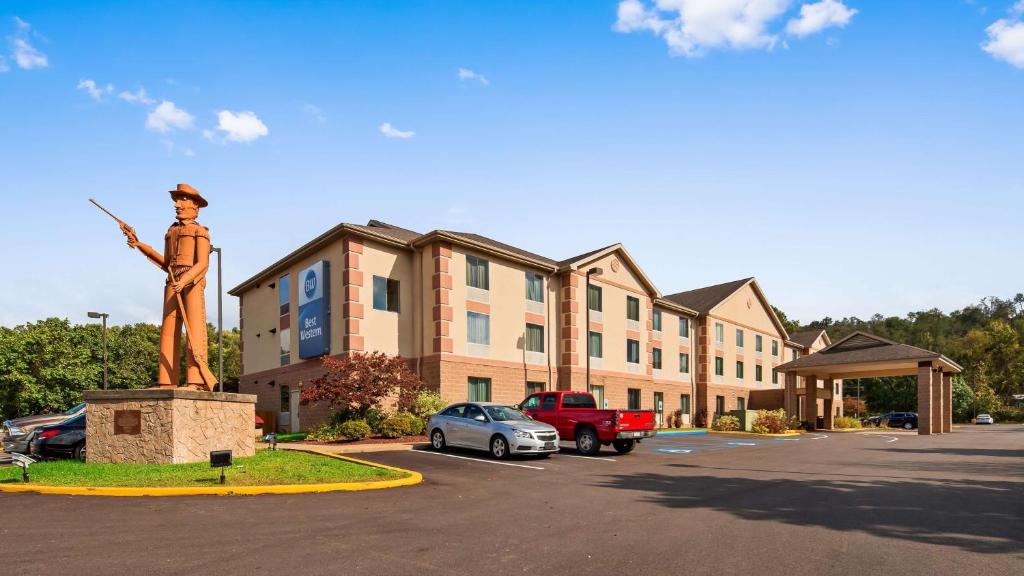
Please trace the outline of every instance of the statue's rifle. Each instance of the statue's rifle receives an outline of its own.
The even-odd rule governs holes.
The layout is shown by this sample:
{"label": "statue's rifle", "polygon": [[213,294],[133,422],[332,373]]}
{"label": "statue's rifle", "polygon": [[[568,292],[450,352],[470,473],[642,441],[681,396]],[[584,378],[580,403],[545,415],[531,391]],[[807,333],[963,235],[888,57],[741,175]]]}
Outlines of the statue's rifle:
{"label": "statue's rifle", "polygon": [[[185,330],[187,344],[194,358],[202,358],[203,362],[197,362],[203,380],[210,390],[214,389],[217,383],[216,378],[207,365],[205,352],[200,356],[197,355],[194,347],[184,304],[180,292],[175,291],[175,295]],[[89,201],[116,221],[121,227],[123,232],[127,235],[129,229],[134,235],[134,229],[124,221],[120,219],[96,201],[90,198]],[[167,265],[166,269],[170,276],[172,283],[176,283],[177,281],[172,267]]]}

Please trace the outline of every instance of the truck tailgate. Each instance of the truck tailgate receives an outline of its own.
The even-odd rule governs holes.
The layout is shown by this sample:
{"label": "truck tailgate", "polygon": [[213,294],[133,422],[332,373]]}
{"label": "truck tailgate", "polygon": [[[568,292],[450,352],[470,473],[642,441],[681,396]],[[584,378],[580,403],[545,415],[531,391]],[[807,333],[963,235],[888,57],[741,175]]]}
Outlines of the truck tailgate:
{"label": "truck tailgate", "polygon": [[654,412],[651,410],[619,410],[618,428],[621,430],[652,430],[655,426]]}

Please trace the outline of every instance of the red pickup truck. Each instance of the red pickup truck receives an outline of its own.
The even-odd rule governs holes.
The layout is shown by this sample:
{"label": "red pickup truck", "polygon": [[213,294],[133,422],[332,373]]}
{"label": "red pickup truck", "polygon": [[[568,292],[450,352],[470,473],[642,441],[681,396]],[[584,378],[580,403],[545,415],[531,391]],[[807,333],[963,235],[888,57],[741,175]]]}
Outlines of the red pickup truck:
{"label": "red pickup truck", "polygon": [[561,439],[574,439],[579,453],[586,455],[596,454],[602,445],[613,445],[621,455],[630,452],[641,439],[656,436],[653,410],[626,410],[598,409],[593,395],[587,392],[555,391],[535,393],[529,396],[519,405],[520,409],[536,420],[555,426]]}

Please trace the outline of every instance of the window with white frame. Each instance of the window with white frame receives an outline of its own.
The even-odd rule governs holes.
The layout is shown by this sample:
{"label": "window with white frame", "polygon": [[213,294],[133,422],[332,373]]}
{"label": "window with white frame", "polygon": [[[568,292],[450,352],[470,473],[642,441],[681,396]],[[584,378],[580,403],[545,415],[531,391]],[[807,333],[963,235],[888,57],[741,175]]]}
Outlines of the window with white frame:
{"label": "window with white frame", "polygon": [[679,316],[679,337],[684,338],[689,338],[689,319],[685,317]]}
{"label": "window with white frame", "polygon": [[544,327],[541,325],[527,323],[525,331],[525,343],[526,351],[530,352],[543,353],[544,351]]}
{"label": "window with white frame", "polygon": [[481,290],[489,290],[489,262],[485,259],[471,255],[466,255],[466,285]]}
{"label": "window with white frame", "polygon": [[490,345],[489,334],[489,315],[473,312],[467,312],[467,340],[469,344]]}
{"label": "window with white frame", "polygon": [[532,272],[526,272],[525,277],[526,299],[535,302],[544,302],[544,279],[542,275]]}
{"label": "window with white frame", "polygon": [[715,342],[718,344],[724,344],[724,325],[721,323],[715,323]]}
{"label": "window with white frame", "polygon": [[640,356],[639,341],[634,339],[627,339],[627,363],[632,364],[639,364],[640,360]]}

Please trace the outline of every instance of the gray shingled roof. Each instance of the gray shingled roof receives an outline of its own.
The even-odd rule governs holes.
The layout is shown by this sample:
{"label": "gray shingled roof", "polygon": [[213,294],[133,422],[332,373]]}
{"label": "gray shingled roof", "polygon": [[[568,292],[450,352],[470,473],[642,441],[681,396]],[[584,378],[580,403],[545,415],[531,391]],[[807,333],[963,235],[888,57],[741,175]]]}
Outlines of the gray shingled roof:
{"label": "gray shingled roof", "polygon": [[610,245],[565,259],[558,262],[559,267],[563,267],[578,261],[583,260],[589,257],[602,252],[619,244],[617,243]]}
{"label": "gray shingled roof", "polygon": [[803,331],[789,335],[789,340],[807,348],[811,347],[818,338],[825,330],[821,329],[811,330]]}
{"label": "gray shingled roof", "polygon": [[442,232],[474,242],[500,250],[508,252],[530,259],[542,262],[555,267],[558,263],[554,260],[484,236],[478,234],[446,230],[442,230]]}
{"label": "gray shingled roof", "polygon": [[753,277],[734,281],[664,296],[668,300],[705,314],[749,282],[753,280]]}
{"label": "gray shingled roof", "polygon": [[959,365],[939,353],[916,347],[891,341],[866,332],[856,332],[836,343],[822,350],[778,366],[778,370],[783,371],[846,364],[941,360],[960,370]]}

